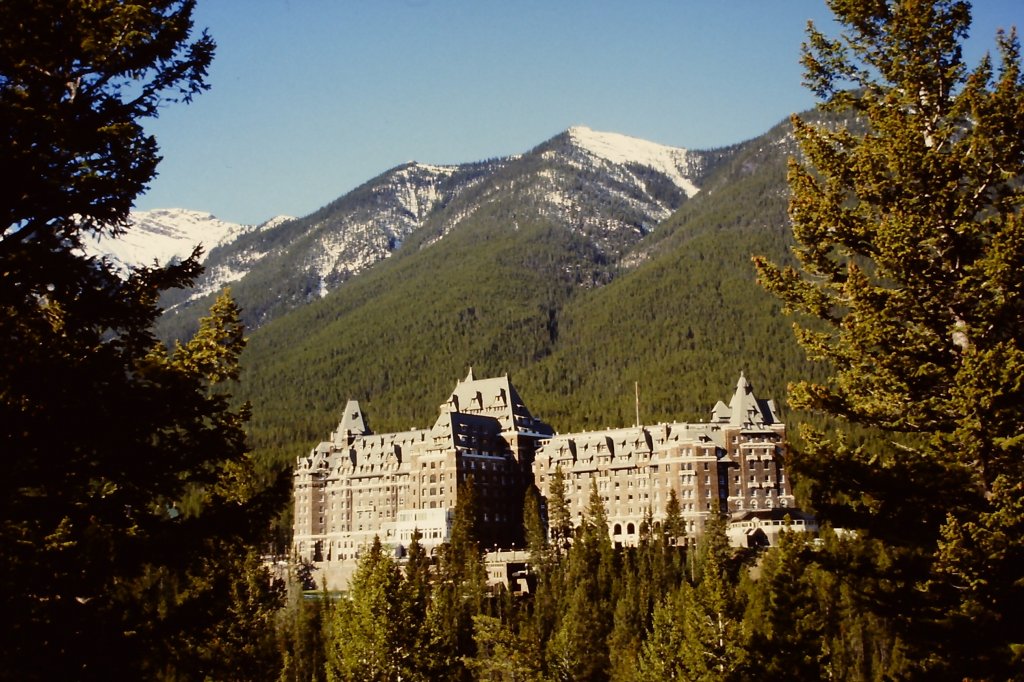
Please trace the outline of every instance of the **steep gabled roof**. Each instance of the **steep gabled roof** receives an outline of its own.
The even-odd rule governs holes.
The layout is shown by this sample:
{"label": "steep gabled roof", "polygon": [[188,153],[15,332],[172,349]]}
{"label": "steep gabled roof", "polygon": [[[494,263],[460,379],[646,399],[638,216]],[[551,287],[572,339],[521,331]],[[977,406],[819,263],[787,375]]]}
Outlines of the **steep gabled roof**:
{"label": "steep gabled roof", "polygon": [[447,401],[439,407],[442,415],[448,412],[456,412],[470,414],[477,414],[500,420],[503,430],[517,430],[521,426],[533,425],[537,423],[507,376],[476,379],[471,368],[465,379],[458,382]]}
{"label": "steep gabled roof", "polygon": [[773,401],[760,399],[755,396],[752,386],[741,371],[736,387],[735,392],[727,407],[723,402],[719,401],[712,411],[711,420],[714,423],[728,424],[736,427],[773,425],[778,422]]}
{"label": "steep gabled roof", "polygon": [[349,441],[352,437],[368,435],[371,433],[367,426],[367,422],[357,400],[349,400],[343,412],[342,417],[333,439],[336,442]]}

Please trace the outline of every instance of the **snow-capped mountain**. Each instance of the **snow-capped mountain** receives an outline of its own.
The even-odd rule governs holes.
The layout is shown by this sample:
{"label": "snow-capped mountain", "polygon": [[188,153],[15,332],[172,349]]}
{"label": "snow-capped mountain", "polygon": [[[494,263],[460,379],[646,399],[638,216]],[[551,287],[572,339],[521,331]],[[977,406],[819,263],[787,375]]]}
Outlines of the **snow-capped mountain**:
{"label": "snow-capped mountain", "polygon": [[686,149],[666,146],[652,142],[615,133],[599,132],[583,126],[571,127],[567,132],[572,143],[581,150],[609,163],[626,167],[637,166],[658,172],[670,180],[690,198],[699,191],[693,180],[699,160]]}
{"label": "snow-capped mountain", "polygon": [[131,226],[125,234],[117,238],[92,238],[87,240],[86,249],[90,255],[105,255],[125,271],[132,267],[157,264],[162,265],[174,260],[188,257],[196,246],[202,246],[204,261],[211,249],[231,241],[247,231],[270,228],[290,218],[280,216],[257,226],[242,225],[221,220],[207,212],[176,208],[134,211],[130,214]]}
{"label": "snow-capped mountain", "polygon": [[[258,225],[244,225],[221,220],[207,212],[173,208],[133,211],[130,215],[131,225],[124,235],[116,238],[104,238],[86,237],[84,246],[87,254],[106,257],[125,273],[134,267],[165,264],[189,256],[198,245],[203,248],[201,262],[207,261],[212,250],[236,240],[244,234],[273,228],[293,218],[286,216],[279,216]],[[241,278],[249,269],[208,268],[198,287],[190,293],[189,298],[196,298],[219,289],[228,284]],[[247,262],[250,267],[259,258],[252,258]]]}
{"label": "snow-capped mountain", "polygon": [[[192,292],[168,300],[180,315],[201,297],[232,281],[251,329],[286,311],[327,295],[341,284],[401,250],[428,248],[464,225],[487,221],[499,229],[517,229],[521,221],[542,220],[568,230],[597,254],[607,275],[580,279],[582,285],[599,284],[609,278],[614,267],[636,265],[638,255],[626,260],[628,250],[698,191],[708,165],[709,155],[617,134],[575,126],[521,155],[453,166],[440,166],[411,162],[384,173],[306,217],[252,228],[220,227],[218,242],[208,241],[207,271]],[[156,230],[145,230],[155,240],[159,238]]]}
{"label": "snow-capped mountain", "polygon": [[117,238],[95,238],[87,240],[86,251],[93,255],[105,255],[125,270],[137,266],[158,264],[162,265],[174,259],[187,257],[196,246],[202,244],[206,250],[240,233],[245,228],[240,225],[220,220],[209,213],[183,209],[155,209],[155,210],[131,212],[131,226],[125,234]]}

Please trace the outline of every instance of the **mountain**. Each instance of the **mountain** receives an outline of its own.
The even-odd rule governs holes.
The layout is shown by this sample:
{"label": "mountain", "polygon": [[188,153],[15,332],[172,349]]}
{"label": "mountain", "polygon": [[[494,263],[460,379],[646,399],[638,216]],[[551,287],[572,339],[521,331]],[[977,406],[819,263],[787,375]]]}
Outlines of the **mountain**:
{"label": "mountain", "polygon": [[350,397],[359,400],[376,431],[399,430],[426,423],[436,415],[436,403],[471,366],[478,375],[510,373],[534,412],[563,432],[633,423],[639,386],[641,421],[699,420],[742,369],[765,395],[784,405],[786,382],[810,372],[777,303],[757,286],[750,256],[761,253],[786,263],[791,242],[787,213],[786,159],[797,150],[787,121],[754,140],[711,151],[685,150],[575,127],[518,156],[453,166],[410,163],[385,172],[308,216],[234,232],[209,251],[206,274],[195,290],[169,297],[161,331],[167,339],[187,335],[208,306],[214,283],[229,281],[251,332],[237,397],[253,403],[252,442],[261,461],[271,470],[288,463],[336,424],[338,411]]}
{"label": "mountain", "polygon": [[[592,254],[578,274],[584,287],[608,283],[620,267],[632,267],[636,262],[622,260],[628,250],[693,195],[720,155],[674,148],[622,135],[574,127],[521,155],[453,166],[436,166],[412,162],[387,171],[308,216],[256,230],[244,232],[212,249],[206,261],[208,272],[193,291],[179,293],[165,299],[164,337],[188,336],[209,304],[208,294],[230,274],[236,282],[231,286],[250,329],[257,329],[280,316],[323,297],[394,254],[430,248],[483,213],[510,227],[539,219],[566,226]],[[497,205],[506,207],[505,214],[494,214]]]}
{"label": "mountain", "polygon": [[[436,413],[436,403],[471,366],[478,375],[510,374],[533,411],[563,432],[633,423],[635,387],[639,385],[642,421],[699,420],[742,369],[764,394],[784,405],[786,382],[809,372],[778,303],[756,285],[750,255],[761,253],[786,263],[791,245],[787,215],[786,158],[796,150],[788,122],[758,138],[726,148],[705,152],[674,150],[610,134],[572,128],[520,156],[475,164],[447,175],[449,189],[387,255],[322,295],[314,285],[305,301],[281,305],[251,334],[238,396],[253,403],[252,442],[269,468],[287,463],[333,427],[347,399],[358,399],[376,431],[400,430],[427,423]],[[309,225],[347,214],[381,196],[381,205],[394,205],[394,177],[409,166],[385,174],[324,209]],[[250,281],[269,290],[275,283],[267,257],[232,289],[254,301]],[[291,252],[282,251],[279,264],[303,262],[306,245],[300,231]],[[363,222],[371,232],[394,222]],[[456,181],[457,172],[472,173],[472,182]]]}
{"label": "mountain", "polygon": [[[106,256],[124,272],[134,267],[168,263],[173,260],[186,258],[198,245],[204,248],[202,261],[207,263],[211,250],[234,241],[248,233],[272,228],[292,218],[280,216],[255,226],[239,224],[223,221],[207,212],[175,208],[133,211],[130,216],[131,226],[123,236],[116,238],[86,238],[85,251],[92,256]],[[242,276],[224,269],[208,269],[201,286],[191,295],[196,296],[218,290],[225,284]]]}

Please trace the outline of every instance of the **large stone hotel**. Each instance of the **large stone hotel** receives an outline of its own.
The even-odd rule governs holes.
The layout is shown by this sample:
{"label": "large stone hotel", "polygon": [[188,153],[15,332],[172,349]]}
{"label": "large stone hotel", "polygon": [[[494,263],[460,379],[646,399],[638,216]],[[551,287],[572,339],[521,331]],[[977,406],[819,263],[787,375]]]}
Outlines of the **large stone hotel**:
{"label": "large stone hotel", "polygon": [[745,376],[740,376],[729,404],[717,402],[707,422],[648,425],[560,435],[530,413],[508,377],[476,379],[471,370],[442,405],[432,428],[381,434],[372,433],[357,402],[350,400],[332,437],[298,460],[294,476],[294,548],[299,557],[312,562],[329,576],[348,574],[361,547],[377,536],[400,555],[417,530],[428,550],[447,541],[460,484],[472,477],[485,547],[522,548],[522,511],[525,492],[532,482],[546,499],[555,470],[561,468],[572,514],[579,519],[588,503],[593,480],[606,506],[612,540],[623,545],[637,544],[641,524],[648,512],[656,522],[664,518],[670,491],[675,491],[690,538],[698,537],[711,515],[729,515],[734,521],[734,541],[743,543],[742,533],[756,532],[761,525],[750,518],[772,519],[795,505],[785,467],[785,426],[777,420],[773,401],[757,398]]}

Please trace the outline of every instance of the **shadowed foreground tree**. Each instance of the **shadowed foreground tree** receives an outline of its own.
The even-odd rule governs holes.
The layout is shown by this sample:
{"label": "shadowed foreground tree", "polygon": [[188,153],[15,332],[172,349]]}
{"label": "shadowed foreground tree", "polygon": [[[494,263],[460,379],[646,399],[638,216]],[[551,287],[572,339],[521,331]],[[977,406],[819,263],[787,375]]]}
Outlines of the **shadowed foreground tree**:
{"label": "shadowed foreground tree", "polygon": [[617,575],[606,510],[595,479],[592,479],[588,505],[568,555],[564,582],[566,593],[563,602],[561,621],[547,644],[548,666],[554,678],[560,680],[603,680],[609,677],[609,654],[606,640],[611,631],[614,611],[614,588]]}
{"label": "shadowed foreground tree", "polygon": [[429,634],[429,643],[421,660],[421,667],[429,678],[455,680],[471,678],[465,662],[475,657],[474,616],[482,613],[487,585],[487,576],[479,541],[479,513],[473,476],[459,483],[449,540],[439,547],[435,576],[425,617],[425,625]]}
{"label": "shadowed foreground tree", "polygon": [[0,4],[0,151],[5,177],[0,193],[0,441],[6,464],[0,494],[0,596],[3,675],[18,679],[86,679],[265,678],[275,665],[263,655],[270,610],[280,596],[251,550],[280,501],[255,473],[244,441],[248,407],[231,408],[227,387],[237,376],[243,334],[234,303],[222,297],[194,340],[168,353],[150,333],[163,289],[188,284],[198,271],[197,254],[174,266],[141,268],[124,276],[105,261],[84,257],[81,246],[85,236],[112,238],[126,231],[131,204],[153,176],[158,158],[156,142],[140,126],[165,103],[188,100],[203,90],[214,43],[205,33],[192,39],[192,0],[70,2],[12,0]]}
{"label": "shadowed foreground tree", "polygon": [[833,1],[829,3],[844,31],[832,40],[811,27],[804,55],[808,83],[827,109],[847,117],[848,125],[815,125],[793,118],[804,158],[790,165],[791,215],[801,269],[781,268],[757,258],[761,283],[804,317],[796,332],[810,359],[827,362],[833,372],[827,384],[804,382],[791,387],[790,404],[884,432],[885,438],[858,443],[848,435],[806,431],[807,446],[795,455],[797,471],[813,482],[812,495],[819,512],[839,527],[856,529],[875,555],[873,587],[861,586],[870,606],[880,614],[896,617],[921,673],[952,678],[1017,678],[1024,669],[1024,622],[1016,615],[1024,605],[1024,569],[1019,540],[1024,524],[1020,502],[1024,471],[1024,431],[1020,417],[1024,399],[1024,227],[1022,220],[1024,155],[1024,92],[1016,34],[997,35],[998,65],[987,58],[969,71],[960,51],[970,25],[970,4],[953,0]]}

